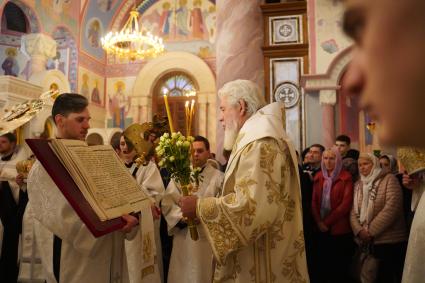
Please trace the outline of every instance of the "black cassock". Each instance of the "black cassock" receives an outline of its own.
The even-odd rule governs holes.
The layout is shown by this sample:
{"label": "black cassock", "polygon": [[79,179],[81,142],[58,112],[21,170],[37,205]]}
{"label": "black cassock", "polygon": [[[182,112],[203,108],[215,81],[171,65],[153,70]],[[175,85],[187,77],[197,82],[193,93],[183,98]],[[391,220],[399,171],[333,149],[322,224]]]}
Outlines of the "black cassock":
{"label": "black cassock", "polygon": [[[18,261],[18,254],[19,236],[22,231],[22,220],[26,205],[28,201],[27,193],[20,190],[18,203],[16,203],[9,185],[8,181],[0,181],[0,218],[4,229],[0,260],[0,274],[1,282],[10,283],[16,282],[19,270]],[[12,154],[1,158],[4,161],[10,161]]]}

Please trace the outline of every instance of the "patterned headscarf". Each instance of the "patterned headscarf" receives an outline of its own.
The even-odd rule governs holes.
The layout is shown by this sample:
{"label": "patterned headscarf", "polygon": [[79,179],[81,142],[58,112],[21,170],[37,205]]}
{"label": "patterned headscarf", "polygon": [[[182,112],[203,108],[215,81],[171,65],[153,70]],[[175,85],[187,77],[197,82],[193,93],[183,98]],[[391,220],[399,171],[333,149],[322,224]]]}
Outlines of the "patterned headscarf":
{"label": "patterned headscarf", "polygon": [[[342,169],[342,159],[340,154],[337,148],[333,147],[333,148],[325,150],[322,155],[321,169],[325,181],[324,182],[323,187],[321,207],[320,211],[322,220],[328,215],[331,210],[331,205],[330,196],[333,182],[338,178]],[[329,175],[324,163],[324,156],[326,152],[332,152],[335,156],[335,167]]]}

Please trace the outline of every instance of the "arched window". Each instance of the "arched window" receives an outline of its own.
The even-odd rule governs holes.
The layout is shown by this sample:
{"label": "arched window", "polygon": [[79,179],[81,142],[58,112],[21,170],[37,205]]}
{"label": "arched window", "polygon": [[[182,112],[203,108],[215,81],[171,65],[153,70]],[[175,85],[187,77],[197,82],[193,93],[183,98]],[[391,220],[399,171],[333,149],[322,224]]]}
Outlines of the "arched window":
{"label": "arched window", "polygon": [[189,77],[182,73],[178,73],[176,74],[168,75],[162,79],[162,83],[160,87],[160,91],[159,95],[167,94],[168,96],[173,97],[184,96],[190,93],[195,91],[195,87],[192,81]]}
{"label": "arched window", "polygon": [[5,6],[3,12],[2,19],[2,30],[10,31],[20,33],[28,33],[29,29],[29,24],[27,18],[21,8],[19,7],[15,4],[11,2],[8,2]]}

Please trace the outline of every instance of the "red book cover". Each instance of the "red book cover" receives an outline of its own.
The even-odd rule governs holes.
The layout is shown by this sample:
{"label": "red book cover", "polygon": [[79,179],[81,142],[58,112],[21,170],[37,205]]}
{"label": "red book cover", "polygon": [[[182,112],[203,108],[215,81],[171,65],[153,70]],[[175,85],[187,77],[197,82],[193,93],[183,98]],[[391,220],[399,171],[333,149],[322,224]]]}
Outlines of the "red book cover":
{"label": "red book cover", "polygon": [[49,145],[49,140],[33,139],[25,139],[26,142],[35,155],[69,203],[83,222],[94,236],[96,238],[120,229],[125,225],[125,222],[120,218],[105,221],[101,221],[95,212],[85,198],[69,173]]}

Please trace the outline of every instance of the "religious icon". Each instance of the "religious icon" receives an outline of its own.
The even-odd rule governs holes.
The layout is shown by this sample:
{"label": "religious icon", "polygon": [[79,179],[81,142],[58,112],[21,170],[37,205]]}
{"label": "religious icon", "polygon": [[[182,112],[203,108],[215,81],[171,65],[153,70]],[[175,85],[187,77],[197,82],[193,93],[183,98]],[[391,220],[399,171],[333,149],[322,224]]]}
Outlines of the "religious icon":
{"label": "religious icon", "polygon": [[96,48],[100,47],[100,43],[101,29],[101,25],[99,21],[100,20],[94,19],[94,20],[93,19],[89,25],[89,26],[87,34],[87,39],[88,39],[91,46]]}
{"label": "religious icon", "polygon": [[97,0],[97,2],[99,9],[103,12],[107,12],[111,9],[112,5],[112,0]]}
{"label": "religious icon", "polygon": [[91,100],[92,102],[97,104],[101,104],[99,88],[98,87],[98,81],[96,78],[95,82],[94,80],[95,86],[92,91],[91,96]]}
{"label": "religious icon", "polygon": [[202,39],[203,37],[204,31],[204,27],[202,11],[201,12],[202,1],[200,0],[194,0],[193,3],[193,8],[191,12],[190,19],[190,25],[191,29],[192,37],[196,39]]}
{"label": "religious icon", "polygon": [[82,85],[80,90],[80,94],[88,98],[89,96],[89,84],[88,86],[89,77],[87,73],[84,73],[82,76]]}
{"label": "religious icon", "polygon": [[115,86],[115,93],[113,97],[109,97],[109,107],[110,113],[112,117],[113,127],[119,127],[123,129],[125,125],[125,119],[131,107],[130,103],[130,99],[124,94],[125,88],[125,83],[122,81],[117,81],[114,86]]}
{"label": "religious icon", "polygon": [[188,10],[186,4],[187,6],[187,0],[180,0],[179,3],[180,7],[176,10],[176,23],[177,33],[182,36],[186,36],[189,34],[188,23]]}
{"label": "religious icon", "polygon": [[170,33],[170,29],[171,13],[172,13],[170,9],[171,5],[169,2],[165,2],[162,7],[163,7],[163,11],[160,18],[160,27],[161,35],[164,36],[168,36]]}
{"label": "religious icon", "polygon": [[2,64],[2,68],[4,71],[4,75],[14,76],[17,77],[19,72],[19,67],[18,63],[16,59],[17,53],[17,49],[15,48],[10,47],[5,50],[6,57]]}
{"label": "religious icon", "polygon": [[59,87],[56,83],[52,83],[49,88],[52,93],[52,98],[55,99],[57,99],[55,98],[59,95],[60,91],[59,93]]}
{"label": "religious icon", "polygon": [[205,24],[209,42],[213,44],[215,41],[216,31],[215,33],[216,27],[216,7],[213,5],[209,7],[208,11],[206,11],[204,12]]}

